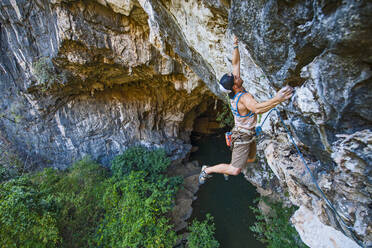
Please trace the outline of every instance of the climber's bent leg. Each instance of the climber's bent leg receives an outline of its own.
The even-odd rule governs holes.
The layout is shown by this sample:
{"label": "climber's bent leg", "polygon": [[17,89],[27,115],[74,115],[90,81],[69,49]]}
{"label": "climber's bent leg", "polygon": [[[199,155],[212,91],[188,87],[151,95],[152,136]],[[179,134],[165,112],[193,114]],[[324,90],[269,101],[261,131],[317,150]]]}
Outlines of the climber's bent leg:
{"label": "climber's bent leg", "polygon": [[214,166],[208,167],[205,170],[205,172],[208,174],[217,173],[231,175],[238,175],[241,171],[241,169],[234,167],[229,164],[219,164]]}
{"label": "climber's bent leg", "polygon": [[[256,148],[256,144],[257,143],[253,142],[251,143],[237,144],[233,146],[233,148],[231,164],[220,164],[206,168],[205,171],[208,174],[217,173],[231,175],[238,175],[240,174],[242,169],[246,167],[248,161],[249,162],[253,162],[255,159]],[[251,156],[250,158],[248,157]]]}

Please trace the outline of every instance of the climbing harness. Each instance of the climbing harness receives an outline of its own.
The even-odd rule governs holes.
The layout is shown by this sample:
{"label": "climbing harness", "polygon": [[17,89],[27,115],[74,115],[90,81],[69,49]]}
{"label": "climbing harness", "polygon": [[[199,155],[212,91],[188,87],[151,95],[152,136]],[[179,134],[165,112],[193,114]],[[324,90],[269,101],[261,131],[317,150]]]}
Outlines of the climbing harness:
{"label": "climbing harness", "polygon": [[[266,116],[262,124],[256,127],[256,135],[259,136],[262,132],[262,127],[268,117],[271,113],[271,112],[275,110],[280,119],[282,124],[290,138],[292,143],[295,147],[302,161],[305,166],[311,177],[313,182],[323,198],[331,210],[332,210],[336,217],[336,221],[340,224],[340,222],[338,218],[340,219],[342,224],[348,229],[351,235],[354,240],[359,246],[364,248],[365,247],[355,236],[353,230],[355,229],[346,224],[334,206],[328,199],[322,190],[319,186],[313,174],[307,164],[303,156],[303,155],[296,144],[289,130],[285,124],[282,118],[278,109],[274,108],[269,111],[269,112]],[[346,236],[346,234],[341,224],[340,226],[343,234]]]}
{"label": "climbing harness", "polygon": [[254,116],[255,114],[250,111],[249,112],[248,114],[243,116],[241,115],[240,114],[238,110],[238,103],[242,95],[246,94],[248,92],[244,91],[242,92],[240,92],[236,94],[232,100],[234,100],[238,95],[238,98],[236,102],[236,108],[234,109],[232,105],[231,108],[233,115],[234,115],[241,118],[250,117]]}
{"label": "climbing harness", "polygon": [[253,130],[249,130],[238,127],[234,127],[232,131],[231,140],[231,149],[233,149],[234,145],[242,145],[251,144],[256,138],[255,131]]}

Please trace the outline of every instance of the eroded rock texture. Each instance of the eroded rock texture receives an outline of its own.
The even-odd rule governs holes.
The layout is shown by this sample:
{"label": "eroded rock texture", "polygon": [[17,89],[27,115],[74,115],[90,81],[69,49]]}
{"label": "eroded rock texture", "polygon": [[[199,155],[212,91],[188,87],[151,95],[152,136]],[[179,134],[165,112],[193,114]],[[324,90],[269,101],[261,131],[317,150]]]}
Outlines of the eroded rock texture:
{"label": "eroded rock texture", "polygon": [[[296,86],[296,92],[291,102],[281,114],[291,127],[296,139],[321,187],[347,224],[354,228],[354,234],[364,241],[364,245],[371,245],[371,183],[370,179],[371,161],[368,155],[372,143],[367,139],[356,138],[363,136],[369,137],[371,130],[371,119],[372,113],[369,107],[372,100],[370,87],[372,81],[371,62],[372,34],[371,3],[367,1],[233,1],[229,18],[231,27],[244,42],[253,59],[269,79],[273,87],[278,88],[287,84]],[[273,189],[280,195],[285,195],[286,188],[291,202],[299,206],[307,206],[323,223],[334,227],[338,225],[304,167],[292,145],[288,144],[288,137],[279,134],[284,131],[276,119],[272,119],[277,124],[267,124],[264,128],[272,134],[260,144],[265,157],[275,176],[272,184],[263,185],[263,178],[273,177],[260,172],[248,172],[258,185]],[[358,164],[354,167],[345,169],[344,162]],[[348,144],[347,152],[339,152],[343,148],[340,144]],[[280,185],[280,190],[275,190],[275,185]],[[342,137],[350,137],[345,142]],[[313,243],[307,245],[320,247]],[[346,231],[348,237],[353,236]]]}
{"label": "eroded rock texture", "polygon": [[[291,101],[278,107],[280,114],[290,128],[320,186],[347,224],[351,226],[358,242],[371,246],[371,129],[372,31],[372,4],[368,1],[327,1],[317,0],[299,1],[269,0],[265,1],[187,0],[92,0],[86,1],[48,0],[3,0],[0,4],[1,41],[0,78],[0,142],[12,143],[26,160],[32,159],[40,164],[64,168],[80,157],[90,155],[106,164],[115,155],[130,145],[141,144],[153,147],[164,147],[174,160],[183,158],[190,149],[189,136],[197,117],[204,113],[214,111],[215,99],[224,97],[218,92],[217,81],[225,73],[231,71],[232,32],[240,38],[241,67],[244,85],[258,101],[266,100],[281,87],[288,84],[296,87],[296,92]],[[350,248],[357,245],[349,231],[344,234],[337,221],[317,190],[274,112],[263,127],[266,135],[260,138],[259,153],[263,162],[246,170],[246,178],[258,187],[259,192],[302,207],[292,219],[303,240],[311,247],[324,247],[336,240],[349,239]],[[315,237],[320,228],[324,228],[325,242]],[[314,228],[303,223],[304,216],[312,220]]]}
{"label": "eroded rock texture", "polygon": [[112,9],[93,1],[64,1],[50,3],[46,1],[2,1],[1,6],[2,39],[1,48],[1,114],[1,134],[4,138],[12,141],[25,156],[32,154],[34,159],[61,168],[68,166],[73,161],[85,155],[91,155],[107,165],[110,158],[130,145],[139,144],[164,147],[174,159],[184,157],[190,148],[188,141],[195,117],[205,110],[210,101],[214,102],[212,96],[202,82],[188,66],[179,59],[169,46],[160,51],[150,43],[147,15],[136,2],[130,4],[130,15],[118,6]]}

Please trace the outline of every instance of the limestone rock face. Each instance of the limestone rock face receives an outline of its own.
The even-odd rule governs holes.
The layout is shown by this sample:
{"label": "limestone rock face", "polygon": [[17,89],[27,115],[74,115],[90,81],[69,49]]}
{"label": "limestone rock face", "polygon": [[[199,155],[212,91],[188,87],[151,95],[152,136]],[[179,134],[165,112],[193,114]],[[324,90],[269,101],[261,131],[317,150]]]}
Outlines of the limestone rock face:
{"label": "limestone rock face", "polygon": [[[319,185],[347,224],[353,228],[354,235],[367,246],[371,245],[371,183],[370,179],[371,161],[369,157],[371,146],[369,139],[372,125],[371,119],[372,113],[369,107],[372,99],[370,87],[372,80],[371,62],[372,26],[371,12],[372,3],[365,1],[233,1],[229,16],[231,28],[245,44],[253,60],[269,79],[271,85],[276,89],[288,84],[296,87],[292,101],[282,107],[280,115],[291,129],[294,139],[304,154],[305,158]],[[279,121],[275,112],[263,127],[266,135],[261,141],[259,150],[264,151],[263,155],[275,177],[270,173],[264,173],[258,168],[252,168],[246,173],[249,180],[259,187],[267,194],[274,192],[280,197],[298,206],[306,206],[322,223],[340,230],[332,213],[306,171],[304,166]],[[322,247],[321,240],[317,239],[319,243],[311,243],[311,247]],[[347,230],[345,235],[353,236]]]}
{"label": "limestone rock face", "polygon": [[323,178],[319,181],[323,184],[333,182],[328,187],[327,191],[337,199],[336,205],[339,209],[343,209],[343,213],[348,220],[352,220],[353,226],[357,234],[367,237],[367,240],[372,240],[371,216],[372,212],[370,205],[372,189],[370,181],[372,158],[372,134],[371,130],[362,130],[349,135],[337,135],[338,139],[333,145],[332,159],[336,162],[337,166],[332,173],[332,178],[327,179]]}
{"label": "limestone rock face", "polygon": [[[210,123],[197,118],[204,113],[215,110],[216,99],[225,97],[219,92],[217,82],[223,74],[231,71],[232,33],[240,38],[241,72],[245,88],[259,101],[268,100],[281,87],[288,84],[296,88],[292,100],[278,106],[279,113],[290,130],[320,187],[346,223],[353,228],[353,235],[349,232],[342,233],[342,229],[319,192],[291,142],[276,113],[271,114],[263,126],[264,136],[259,138],[259,151],[260,163],[245,172],[246,178],[257,187],[259,192],[301,207],[293,220],[303,240],[312,247],[337,247],[343,235],[354,245],[352,235],[366,246],[371,245],[371,154],[372,93],[370,89],[372,78],[372,3],[368,1],[331,1],[309,0],[304,1],[182,0],[93,0],[87,1],[67,0],[2,0],[0,4],[0,143],[12,144],[25,161],[63,168],[85,155],[89,155],[105,164],[114,156],[130,145],[140,144],[152,147],[163,147],[174,160],[183,159],[191,148],[189,137],[192,130],[206,130],[202,123]],[[333,230],[325,242],[316,237],[318,228]],[[187,215],[187,210],[182,210],[182,215]],[[188,205],[191,200],[183,198]]]}
{"label": "limestone rock face", "polygon": [[85,155],[90,155],[105,164],[115,155],[131,145],[140,144],[153,147],[164,147],[174,159],[183,158],[191,147],[188,143],[194,120],[200,113],[198,109],[214,100],[212,94],[204,85],[201,80],[173,51],[169,46],[160,51],[151,44],[149,27],[147,23],[148,17],[137,1],[106,1],[104,5],[93,1],[53,1],[1,1],[1,72],[0,77],[1,137],[12,142],[25,157],[31,157],[37,162],[63,168]]}
{"label": "limestone rock face", "polygon": [[[305,207],[301,206],[296,212],[291,219],[297,230],[300,234],[302,238],[306,245],[310,247],[314,247],[325,248],[332,247],[355,248],[360,247],[354,242],[342,234],[341,232],[334,229],[329,226],[323,224],[310,210]],[[316,239],[314,238],[314,234],[316,235]],[[321,239],[321,243],[317,241]]]}

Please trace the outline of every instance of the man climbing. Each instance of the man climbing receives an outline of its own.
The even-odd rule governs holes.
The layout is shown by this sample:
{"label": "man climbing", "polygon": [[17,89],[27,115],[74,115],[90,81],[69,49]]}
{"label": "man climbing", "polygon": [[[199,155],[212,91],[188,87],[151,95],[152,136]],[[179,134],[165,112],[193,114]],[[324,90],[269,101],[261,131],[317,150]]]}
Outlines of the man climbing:
{"label": "man climbing", "polygon": [[238,48],[238,39],[235,35],[234,40],[234,46],[232,60],[232,65],[233,71],[222,76],[219,86],[222,92],[229,94],[230,101],[235,123],[232,133],[231,139],[232,157],[230,164],[220,164],[209,167],[205,165],[202,168],[199,177],[199,183],[202,184],[210,177],[212,173],[221,173],[227,175],[238,175],[247,163],[254,162],[256,154],[255,127],[257,120],[257,114],[261,114],[266,112],[288,99],[292,96],[293,90],[291,87],[287,86],[283,88],[271,99],[267,101],[259,103],[254,99],[252,95],[245,91],[243,86],[243,81],[240,77],[240,56]]}

